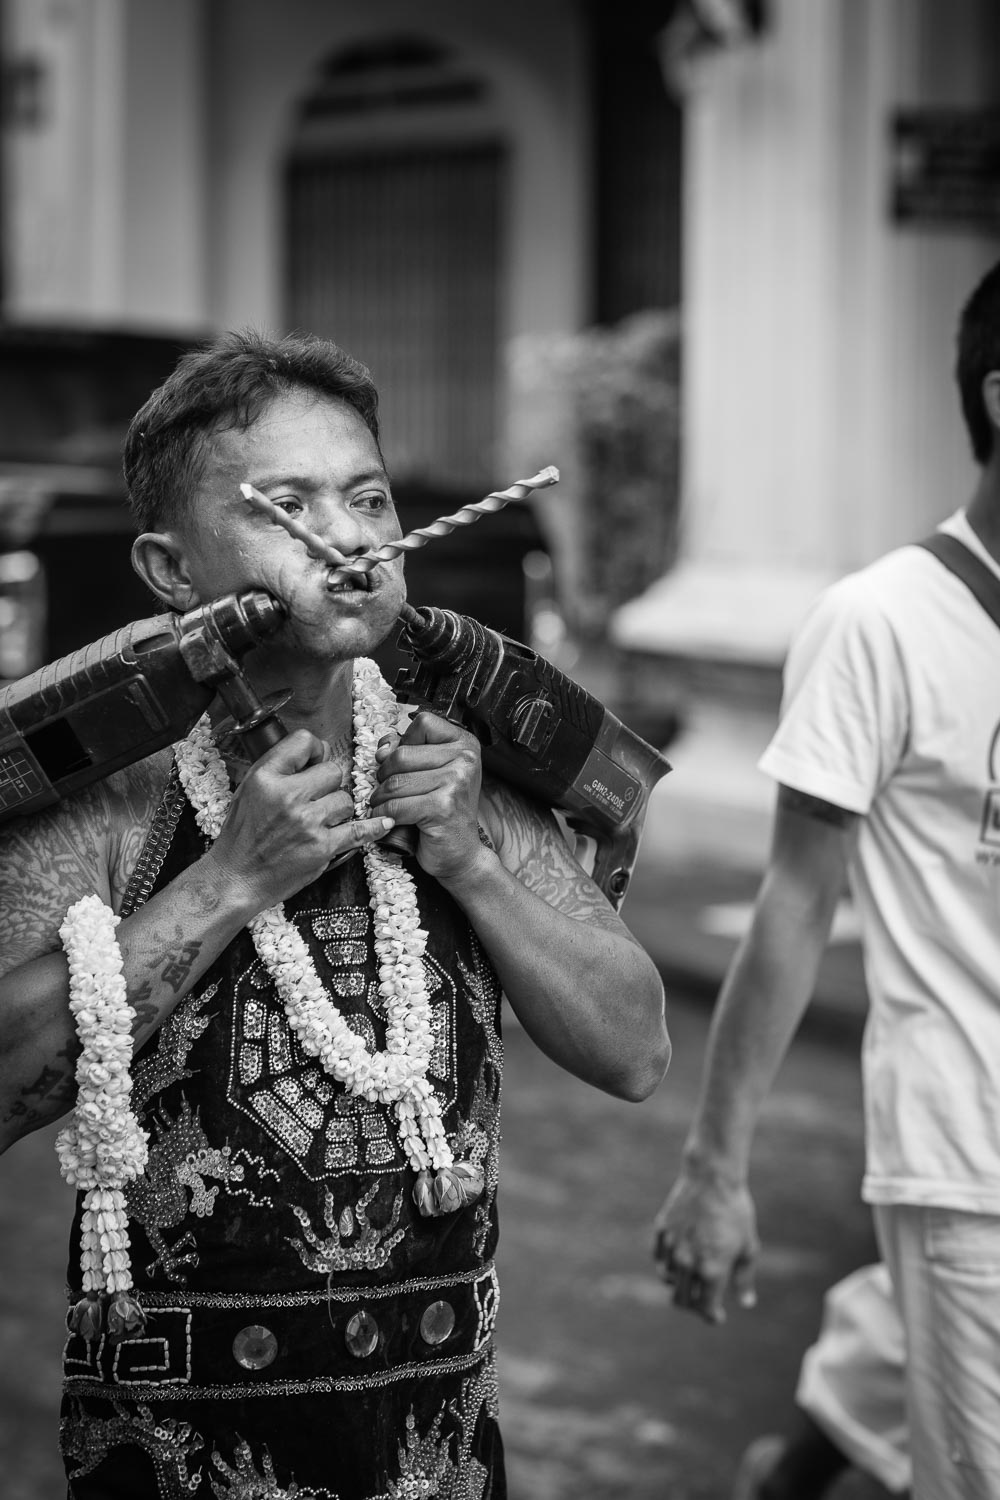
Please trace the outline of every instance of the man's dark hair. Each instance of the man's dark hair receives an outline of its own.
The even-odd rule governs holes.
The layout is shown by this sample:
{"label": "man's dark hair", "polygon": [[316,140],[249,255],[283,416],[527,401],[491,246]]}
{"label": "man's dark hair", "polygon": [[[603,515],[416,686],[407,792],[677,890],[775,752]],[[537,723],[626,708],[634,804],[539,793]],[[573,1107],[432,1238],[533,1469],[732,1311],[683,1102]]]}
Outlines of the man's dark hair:
{"label": "man's dark hair", "polygon": [[962,408],[974,456],[979,463],[985,464],[993,452],[994,428],[988,416],[983,399],[983,384],[989,373],[1000,372],[1000,261],[981,280],[970,295],[961,313],[958,328],[955,373],[960,392]]}
{"label": "man's dark hair", "polygon": [[179,520],[203,468],[206,438],[217,431],[249,428],[272,398],[300,389],[342,400],[355,409],[379,444],[378,395],[369,370],[332,342],[317,337],[293,335],[273,339],[251,330],[225,333],[207,345],[183,356],[170,376],[152,393],[130,424],[123,447],[123,468],[131,507],[140,532],[168,527]]}

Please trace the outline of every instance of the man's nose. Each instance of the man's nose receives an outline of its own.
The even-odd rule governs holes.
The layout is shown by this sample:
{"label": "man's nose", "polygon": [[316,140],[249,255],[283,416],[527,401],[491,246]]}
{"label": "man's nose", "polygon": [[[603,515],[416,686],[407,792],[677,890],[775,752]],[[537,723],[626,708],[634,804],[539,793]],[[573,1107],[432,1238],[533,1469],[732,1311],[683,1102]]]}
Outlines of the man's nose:
{"label": "man's nose", "polygon": [[356,555],[369,549],[375,540],[373,531],[364,515],[334,499],[320,501],[314,510],[314,528],[325,541],[346,555]]}

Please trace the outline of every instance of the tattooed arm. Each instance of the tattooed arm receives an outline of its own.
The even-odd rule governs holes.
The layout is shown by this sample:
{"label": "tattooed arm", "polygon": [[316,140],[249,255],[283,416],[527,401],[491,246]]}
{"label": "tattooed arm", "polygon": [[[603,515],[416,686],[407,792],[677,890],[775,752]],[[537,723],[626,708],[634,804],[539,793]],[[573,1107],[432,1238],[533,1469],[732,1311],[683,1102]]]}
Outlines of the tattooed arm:
{"label": "tattooed arm", "polygon": [[[68,908],[82,896],[95,893],[117,911],[166,777],[162,758],[151,758],[34,817],[16,820],[0,828],[0,929],[4,933],[0,976],[0,1148],[61,1116],[73,1105],[78,1047],[68,1003],[68,969],[57,931]],[[136,1012],[135,1038],[141,1046],[193,985],[231,933],[216,879],[198,864],[117,928],[130,1000]]]}
{"label": "tattooed arm", "polygon": [[484,786],[481,817],[497,851],[495,859],[486,851],[473,879],[467,876],[452,895],[462,905],[495,965],[508,1000],[528,1034],[549,1057],[575,1075],[621,1098],[642,1099],[652,1092],[664,1074],[670,1055],[661,982],[654,964],[571,853],[553,813],[498,781]]}
{"label": "tattooed arm", "polygon": [[[159,756],[135,765],[34,817],[16,820],[0,828],[0,1147],[66,1113],[74,1101],[77,1046],[68,1000],[68,969],[58,931],[69,905],[94,892],[117,912],[166,777],[167,757]],[[259,912],[309,884],[335,857],[373,833],[370,823],[351,823],[353,800],[322,742],[305,730],[296,730],[254,764],[237,790],[221,834],[210,850],[116,927],[128,993],[136,1014],[135,1039],[141,1046],[167,1018],[237,932]]]}
{"label": "tattooed arm", "polygon": [[749,929],[730,965],[713,1014],[697,1107],[684,1149],[681,1171],[655,1222],[655,1255],[665,1279],[674,1287],[674,1304],[696,1311],[709,1322],[722,1322],[724,1297],[730,1282],[750,1298],[757,1247],[755,1213],[747,1185],[752,1144],[759,1113],[810,998],[857,837],[859,816],[824,800],[781,786],[769,859]]}
{"label": "tattooed arm", "polygon": [[[644,1099],[661,1080],[669,1059],[662,986],[652,962],[570,854],[554,816],[499,783],[483,790],[480,745],[469,732],[426,710],[416,713],[401,740],[387,735],[377,749],[378,777],[371,801],[372,810],[419,829],[417,857],[424,870],[436,877],[465,913],[494,964],[507,997],[529,1035],[554,1061],[588,1082],[622,1098]],[[484,822],[495,847],[489,850],[479,841],[478,821]]]}

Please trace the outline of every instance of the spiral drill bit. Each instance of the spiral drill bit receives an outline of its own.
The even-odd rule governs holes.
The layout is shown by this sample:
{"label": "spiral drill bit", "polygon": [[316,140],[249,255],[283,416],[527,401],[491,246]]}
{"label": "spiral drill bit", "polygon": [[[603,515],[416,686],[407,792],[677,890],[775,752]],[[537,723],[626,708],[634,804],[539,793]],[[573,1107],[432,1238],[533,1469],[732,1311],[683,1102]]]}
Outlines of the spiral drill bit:
{"label": "spiral drill bit", "polygon": [[311,555],[329,564],[341,575],[370,572],[381,562],[389,561],[403,553],[421,548],[434,538],[446,536],[459,527],[471,525],[484,515],[498,512],[512,502],[524,500],[534,490],[546,488],[558,482],[560,472],[553,466],[549,466],[528,479],[516,482],[505,490],[492,492],[480,501],[464,506],[453,514],[435,519],[428,526],[415,529],[399,540],[385,544],[376,550],[348,558],[283,511],[250,484],[242,483],[239,488],[246,499],[304,544]]}
{"label": "spiral drill bit", "polygon": [[280,525],[292,536],[303,543],[310,555],[337,568],[343,569],[348,562],[346,555],[326,543],[318,535],[284,512],[271,500],[249,483],[240,483],[240,490],[246,500],[258,510]]}

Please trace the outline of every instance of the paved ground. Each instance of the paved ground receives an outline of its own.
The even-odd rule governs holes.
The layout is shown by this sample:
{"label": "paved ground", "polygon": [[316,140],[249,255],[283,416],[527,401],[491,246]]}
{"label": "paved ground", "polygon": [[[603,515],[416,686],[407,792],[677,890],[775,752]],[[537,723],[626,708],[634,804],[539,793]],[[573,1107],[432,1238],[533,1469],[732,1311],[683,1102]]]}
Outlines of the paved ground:
{"label": "paved ground", "polygon": [[760,1306],[753,1314],[733,1312],[725,1330],[713,1329],[670,1308],[649,1263],[650,1221],[674,1173],[693,1101],[705,1033],[706,1008],[676,995],[670,1011],[675,1052],[668,1078],[651,1101],[637,1108],[606,1099],[561,1076],[518,1035],[512,1039],[506,1100],[504,1224],[505,1312],[501,1335],[515,1500],[620,1500],[725,1500],[738,1456],[752,1436],[779,1425],[791,1398],[801,1352],[815,1332],[823,1287],[871,1254],[870,1221],[858,1201],[861,1120],[854,1048],[805,1035],[794,1047],[759,1136],[757,1192],[765,1250],[759,1282]]}

